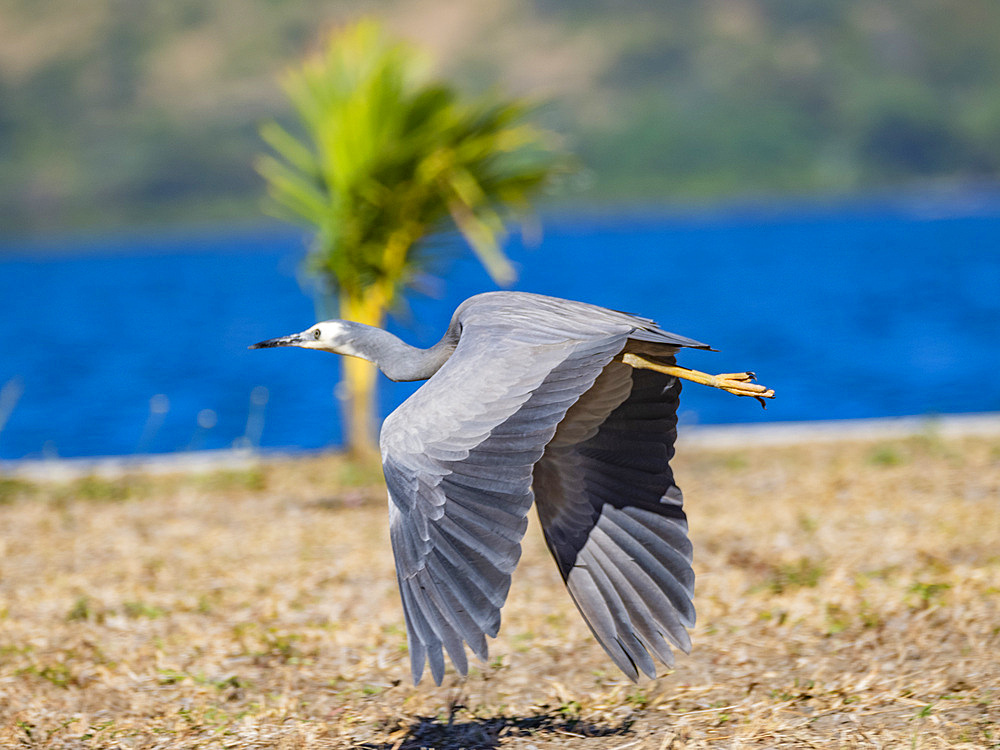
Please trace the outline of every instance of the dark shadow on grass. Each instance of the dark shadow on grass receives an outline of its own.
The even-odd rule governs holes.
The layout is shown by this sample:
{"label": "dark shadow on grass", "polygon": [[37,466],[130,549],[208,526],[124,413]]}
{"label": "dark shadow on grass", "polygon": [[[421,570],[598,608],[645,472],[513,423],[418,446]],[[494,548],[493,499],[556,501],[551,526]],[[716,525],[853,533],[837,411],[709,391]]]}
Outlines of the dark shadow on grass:
{"label": "dark shadow on grass", "polygon": [[367,743],[360,746],[366,750],[389,750],[394,747],[400,750],[416,750],[421,747],[430,750],[494,750],[505,739],[549,736],[569,740],[591,737],[621,736],[629,733],[633,718],[627,718],[617,725],[602,725],[567,717],[560,713],[541,714],[528,717],[508,717],[502,716],[456,721],[453,713],[449,719],[418,718],[410,727],[402,743]]}

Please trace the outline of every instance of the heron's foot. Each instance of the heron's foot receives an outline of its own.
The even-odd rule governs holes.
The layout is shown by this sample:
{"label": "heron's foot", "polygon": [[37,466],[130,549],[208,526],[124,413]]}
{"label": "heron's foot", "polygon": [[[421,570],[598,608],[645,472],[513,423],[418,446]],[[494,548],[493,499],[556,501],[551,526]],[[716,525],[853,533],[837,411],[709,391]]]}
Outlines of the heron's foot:
{"label": "heron's foot", "polygon": [[726,373],[708,377],[714,381],[705,384],[716,387],[738,396],[747,396],[756,398],[766,409],[765,398],[772,399],[776,396],[774,390],[754,382],[756,375],[750,371],[741,373]]}
{"label": "heron's foot", "polygon": [[755,376],[754,372],[731,373],[713,375],[675,365],[667,364],[628,352],[621,357],[624,363],[636,368],[649,369],[704,385],[721,389],[738,396],[747,396],[755,398],[766,408],[765,399],[772,399],[776,396],[774,390],[754,382]]}

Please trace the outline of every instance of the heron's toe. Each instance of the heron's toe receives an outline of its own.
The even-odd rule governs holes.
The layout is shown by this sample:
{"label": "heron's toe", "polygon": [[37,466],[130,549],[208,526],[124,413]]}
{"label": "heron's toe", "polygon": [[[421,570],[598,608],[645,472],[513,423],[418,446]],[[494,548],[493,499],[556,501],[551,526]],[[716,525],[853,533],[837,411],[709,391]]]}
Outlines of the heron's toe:
{"label": "heron's toe", "polygon": [[721,374],[715,376],[719,387],[728,392],[741,396],[749,396],[757,398],[775,398],[774,390],[754,382],[755,374],[751,372]]}

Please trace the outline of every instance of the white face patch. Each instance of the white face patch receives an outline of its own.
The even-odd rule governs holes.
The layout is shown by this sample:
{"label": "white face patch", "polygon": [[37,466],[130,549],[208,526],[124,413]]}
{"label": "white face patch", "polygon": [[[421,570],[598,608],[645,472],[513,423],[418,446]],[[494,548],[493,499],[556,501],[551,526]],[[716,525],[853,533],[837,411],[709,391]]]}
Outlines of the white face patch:
{"label": "white face patch", "polygon": [[364,358],[351,343],[351,336],[350,329],[341,321],[334,320],[319,323],[306,331],[303,335],[305,347],[320,349],[344,355]]}

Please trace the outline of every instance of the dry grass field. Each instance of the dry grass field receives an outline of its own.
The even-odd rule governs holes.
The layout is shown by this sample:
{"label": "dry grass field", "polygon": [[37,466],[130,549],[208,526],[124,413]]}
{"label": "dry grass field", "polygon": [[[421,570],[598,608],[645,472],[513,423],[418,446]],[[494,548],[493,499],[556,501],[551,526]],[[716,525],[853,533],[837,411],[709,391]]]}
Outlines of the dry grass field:
{"label": "dry grass field", "polygon": [[715,450],[683,447],[676,461],[696,547],[698,625],[693,633],[694,651],[658,680],[634,685],[617,673],[572,607],[537,530],[530,529],[491,659],[462,680],[449,671],[443,687],[410,685],[404,631],[386,530],[385,499],[376,475],[331,456],[275,463],[245,472],[32,484],[0,478],[0,748],[33,748],[558,748],[664,750],[671,748],[1000,748],[1000,438],[943,439],[930,434],[903,440]]}

